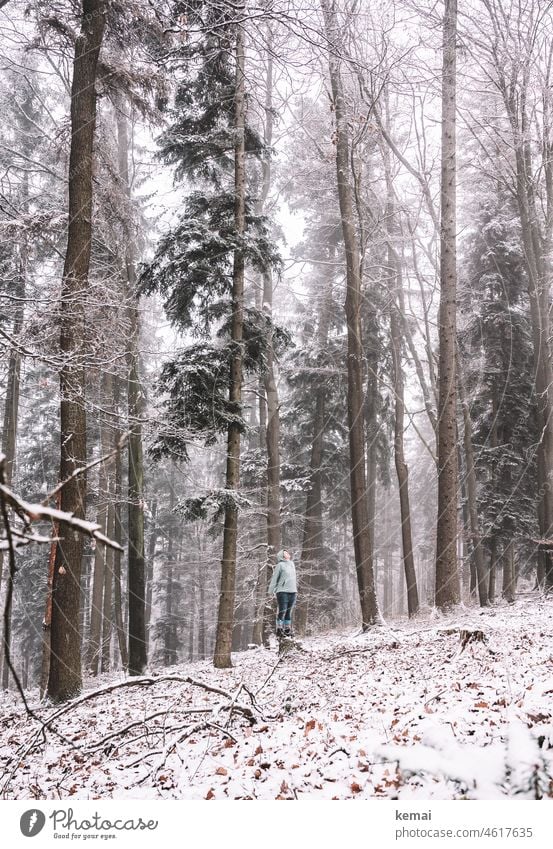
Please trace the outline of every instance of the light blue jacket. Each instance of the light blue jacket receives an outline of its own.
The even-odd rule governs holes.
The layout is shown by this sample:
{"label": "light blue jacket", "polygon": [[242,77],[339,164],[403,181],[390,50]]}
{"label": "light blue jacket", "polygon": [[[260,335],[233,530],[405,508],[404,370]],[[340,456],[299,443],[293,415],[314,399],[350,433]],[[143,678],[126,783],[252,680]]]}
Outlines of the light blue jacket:
{"label": "light blue jacket", "polygon": [[296,569],[293,561],[284,559],[284,549],[277,554],[277,563],[274,569],[268,589],[269,594],[281,592],[297,592]]}

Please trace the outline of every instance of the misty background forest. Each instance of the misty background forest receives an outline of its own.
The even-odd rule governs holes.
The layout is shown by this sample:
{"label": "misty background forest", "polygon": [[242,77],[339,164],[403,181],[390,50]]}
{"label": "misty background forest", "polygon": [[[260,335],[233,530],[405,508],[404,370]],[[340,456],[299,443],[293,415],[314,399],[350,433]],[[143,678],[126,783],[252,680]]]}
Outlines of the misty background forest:
{"label": "misty background forest", "polygon": [[553,384],[550,332],[553,217],[553,3],[535,0],[447,0],[191,0],[184,2],[136,0],[3,0],[0,4],[0,371],[1,459],[0,600],[3,612],[2,688],[39,691],[58,703],[79,695],[85,679],[122,669],[134,676],[180,663],[210,659],[220,670],[232,666],[231,653],[270,644],[276,608],[266,589],[280,548],[290,550],[299,574],[295,630],[300,639],[340,631],[371,631],[384,622],[515,602],[520,591],[547,594],[553,587]]}

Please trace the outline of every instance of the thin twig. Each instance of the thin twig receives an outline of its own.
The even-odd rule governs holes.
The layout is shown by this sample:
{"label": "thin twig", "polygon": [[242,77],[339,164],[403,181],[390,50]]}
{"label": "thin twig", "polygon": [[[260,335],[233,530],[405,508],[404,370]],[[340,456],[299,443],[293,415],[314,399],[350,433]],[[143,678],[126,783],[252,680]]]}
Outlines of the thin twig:
{"label": "thin twig", "polygon": [[259,694],[264,688],[271,678],[279,664],[280,664],[284,656],[279,656],[275,664],[271,670],[268,676],[259,689],[256,691],[255,695],[256,699]]}

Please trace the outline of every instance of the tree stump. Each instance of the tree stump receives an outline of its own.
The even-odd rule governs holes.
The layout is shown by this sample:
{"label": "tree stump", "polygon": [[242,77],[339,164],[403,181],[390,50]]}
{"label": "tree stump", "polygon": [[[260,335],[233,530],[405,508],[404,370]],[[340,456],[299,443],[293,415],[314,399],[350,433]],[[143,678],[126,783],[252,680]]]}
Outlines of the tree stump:
{"label": "tree stump", "polygon": [[461,651],[471,642],[481,642],[485,644],[486,640],[483,630],[475,630],[461,629],[459,632]]}
{"label": "tree stump", "polygon": [[295,638],[284,635],[278,638],[279,645],[278,652],[281,657],[291,652],[296,651],[306,651],[301,644]]}

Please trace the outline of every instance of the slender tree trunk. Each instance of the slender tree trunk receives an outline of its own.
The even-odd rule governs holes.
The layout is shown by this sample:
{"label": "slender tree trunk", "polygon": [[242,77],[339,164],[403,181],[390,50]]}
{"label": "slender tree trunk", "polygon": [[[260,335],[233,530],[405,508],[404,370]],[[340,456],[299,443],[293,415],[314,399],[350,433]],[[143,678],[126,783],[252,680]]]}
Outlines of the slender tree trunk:
{"label": "slender tree trunk", "polygon": [[[539,546],[537,554],[538,561],[536,571],[536,587],[542,590],[545,588],[545,580],[547,564],[547,559],[543,546]],[[544,506],[544,501],[542,496],[538,500],[537,510],[538,518],[538,526],[542,535],[545,527]],[[537,478],[538,492],[542,493],[545,483],[545,471],[542,463],[537,462]],[[540,415],[536,410],[536,417],[539,427]]]}
{"label": "slender tree trunk", "polygon": [[[128,670],[130,675],[141,675],[147,663],[145,625],[145,566],[144,543],[144,472],[142,438],[142,423],[144,401],[139,372],[139,341],[140,333],[139,300],[136,281],[136,261],[133,236],[127,225],[125,252],[125,266],[128,332],[127,366],[128,370],[127,393],[129,431],[128,444],[128,605],[129,614],[128,629]],[[129,149],[128,122],[124,110],[123,97],[118,97],[117,102],[117,122],[119,173],[127,198],[131,198],[128,158]]]}
{"label": "slender tree trunk", "polygon": [[[263,276],[263,297],[262,310],[268,321],[267,344],[267,366],[262,379],[266,397],[266,418],[265,445],[267,452],[267,546],[266,559],[259,576],[260,587],[256,595],[257,602],[253,639],[254,643],[268,642],[268,629],[263,627],[264,622],[269,623],[271,616],[270,610],[271,602],[267,597],[268,568],[276,562],[276,554],[281,546],[280,489],[280,422],[279,399],[275,373],[273,337],[273,280],[271,271],[267,270]],[[273,132],[273,80],[272,29],[269,23],[267,35],[267,69],[265,85],[265,98],[264,153],[262,167],[262,188],[258,209],[259,213],[263,213],[271,185],[271,164]]]}
{"label": "slender tree trunk", "polygon": [[349,174],[349,134],[340,68],[340,47],[339,30],[335,5],[327,0],[321,0],[327,38],[329,43],[329,71],[336,121],[336,161],[338,194],[346,259],[346,294],[345,309],[347,321],[348,353],[348,413],[352,525],[357,579],[360,599],[363,631],[381,620],[375,590],[372,560],[372,541],[370,533],[365,468],[363,397],[363,353],[360,316],[361,304],[360,256],[355,224],[352,189]]}
{"label": "slender tree trunk", "polygon": [[[114,549],[106,547],[106,562],[105,566],[101,646],[101,671],[105,673],[110,671],[111,661],[111,643],[113,619],[113,587],[114,565]],[[115,527],[115,506],[111,498],[112,492],[110,489],[110,501],[108,506],[107,527],[107,534],[110,539],[113,539]]]}
{"label": "slender tree trunk", "polygon": [[194,650],[195,646],[195,638],[197,630],[196,626],[197,596],[197,584],[194,572],[192,570],[189,577],[190,589],[188,595],[190,609],[189,614],[188,642],[187,649],[188,657],[191,662],[193,662],[195,658],[195,654]]}
{"label": "slender tree trunk", "polygon": [[[11,487],[15,478],[17,434],[18,425],[21,369],[21,354],[16,348],[12,347],[9,354],[2,433],[1,450],[4,456],[4,481],[6,486]],[[29,256],[29,240],[26,228],[22,228],[21,236],[18,246],[18,266],[13,294],[17,297],[12,330],[13,337],[16,341],[20,339],[23,327]],[[2,688],[7,691],[9,684],[9,667],[4,658],[11,649],[11,603],[5,611],[4,651],[0,657]],[[32,100],[29,94],[19,108],[18,128],[21,135],[21,143],[25,145],[33,128],[31,119],[32,111]],[[20,209],[24,215],[29,213],[29,174],[24,170],[21,181]],[[2,588],[3,572],[3,552],[0,550],[0,593]],[[12,594],[11,590],[7,595],[11,600]],[[8,571],[8,583],[12,580]]]}
{"label": "slender tree trunk", "polygon": [[[369,525],[373,540],[375,535],[377,482],[378,470],[378,458],[377,445],[378,423],[376,411],[378,402],[377,363],[376,358],[372,358],[369,362],[369,368],[373,371],[367,382],[367,392],[365,402],[365,420],[367,440],[367,452],[366,469]],[[376,581],[376,564],[375,566],[375,583]]]}
{"label": "slender tree trunk", "polygon": [[173,558],[173,538],[172,535],[169,544],[166,572],[165,599],[165,614],[166,622],[164,632],[164,665],[167,666],[171,665],[175,662],[173,654],[172,635],[172,618],[173,612],[172,608],[174,563]]}
{"label": "slender tree trunk", "polygon": [[[67,249],[63,274],[60,310],[61,334],[60,345],[64,363],[60,372],[60,407],[61,447],[60,480],[67,481],[62,489],[61,510],[73,513],[78,518],[84,518],[86,501],[86,473],[71,477],[76,470],[86,465],[85,372],[83,358],[85,347],[85,307],[90,259],[92,231],[92,190],[93,148],[96,113],[96,84],[97,64],[105,26],[105,3],[101,0],[83,0],[81,30],[76,40],[71,97],[71,141],[69,171],[69,217]],[[80,592],[83,546],[83,535],[66,532],[57,547],[53,583],[51,647],[48,694],[53,702],[62,702],[75,696],[81,691],[81,636],[79,628]]]}
{"label": "slender tree trunk", "polygon": [[[59,522],[54,522],[52,528],[52,541],[50,547],[49,561],[48,566],[45,611],[42,628],[43,632],[42,639],[42,651],[40,693],[41,700],[47,691],[50,664],[52,603],[53,580],[55,567],[57,546],[57,540],[60,530]],[[56,502],[56,508],[59,509],[61,502],[61,496],[59,493]]]}
{"label": "slender tree trunk", "polygon": [[303,544],[301,557],[302,575],[302,595],[299,601],[296,617],[296,629],[300,635],[305,633],[308,620],[308,612],[312,594],[314,574],[320,567],[321,551],[323,540],[322,494],[322,481],[321,470],[323,454],[325,410],[325,391],[324,387],[319,387],[316,394],[310,462],[310,489],[307,495],[304,522]]}
{"label": "slender tree trunk", "polygon": [[[86,655],[86,664],[89,672],[93,677],[98,674],[99,668],[102,627],[104,589],[107,551],[106,547],[97,545],[95,550],[92,583],[90,623]],[[107,473],[104,462],[98,468],[98,506],[96,520],[101,528],[101,532],[107,535],[108,497]],[[106,452],[106,423],[101,423],[101,452],[104,456]],[[102,382],[103,394],[105,398],[105,375]]]}
{"label": "slender tree trunk", "polygon": [[460,603],[460,584],[457,557],[457,499],[456,388],[456,188],[456,38],[457,0],[445,0],[444,34],[443,43],[441,209],[440,296],[439,325],[439,380],[438,439],[438,503],[435,604],[442,611]]}
{"label": "slender tree trunk", "polygon": [[145,626],[147,647],[148,654],[150,650],[152,600],[153,594],[154,565],[156,548],[158,536],[157,515],[157,499],[153,499],[151,506],[151,517],[152,526],[149,533],[146,582],[146,599]]}
{"label": "slender tree trunk", "polygon": [[497,550],[497,541],[494,535],[490,541],[490,553],[489,572],[488,595],[489,603],[493,603],[495,599],[496,585],[496,572]]}
{"label": "slender tree trunk", "polygon": [[469,408],[465,392],[461,361],[459,357],[458,366],[458,382],[459,396],[463,414],[464,434],[464,444],[466,464],[466,487],[472,549],[471,554],[475,567],[479,601],[481,607],[488,606],[488,584],[477,511],[477,488],[474,453],[472,438],[472,425]]}
{"label": "slender tree trunk", "polygon": [[510,603],[515,603],[516,585],[515,558],[515,545],[513,540],[510,540],[503,553],[503,574],[502,595],[504,599]]}
{"label": "slender tree trunk", "polygon": [[[10,352],[9,359],[2,436],[2,452],[5,458],[4,463],[4,479],[6,487],[11,487],[15,475],[17,431],[19,403],[21,360],[19,352],[13,348]],[[19,338],[23,325],[23,321],[27,252],[26,245],[20,245],[19,267],[15,292],[20,299],[17,304],[15,318],[13,326],[13,334],[15,339]],[[10,602],[4,612],[5,616],[5,625],[3,630],[4,640],[4,650],[0,659],[2,663],[2,689],[7,690],[9,686],[9,668],[5,658],[11,650],[11,628],[12,606]],[[0,550],[0,591],[2,587],[3,567],[3,552]],[[7,583],[11,581],[11,576],[8,570]],[[9,592],[7,597],[11,599],[13,593]]]}
{"label": "slender tree trunk", "polygon": [[[142,412],[142,395],[138,372],[138,355],[135,350],[131,356],[132,360],[128,382],[129,430],[128,454],[129,470],[129,493],[128,516],[129,538],[128,554],[129,640],[129,675],[141,675],[146,665],[145,606],[144,510],[144,496],[142,438],[140,419]],[[137,328],[132,331],[133,335],[139,333]]]}
{"label": "slender tree trunk", "polygon": [[[109,547],[105,547],[105,561],[101,645],[101,669],[102,673],[109,672],[111,663],[111,643],[113,616],[114,550]],[[117,447],[116,439],[118,431],[112,427],[117,415],[115,384],[118,378],[108,371],[105,376],[105,399],[113,414],[113,421],[109,421],[108,425],[109,429],[106,441],[106,454]],[[106,468],[107,500],[107,514],[106,518],[108,538],[113,539],[115,532],[116,513],[115,494],[115,468],[112,460],[110,459]]]}
{"label": "slender tree trunk", "polygon": [[[467,499],[466,474],[466,462],[461,450],[458,431],[458,437],[457,441],[458,447],[457,458],[459,474],[459,484],[461,508],[461,528],[460,532],[461,554],[461,585],[462,589],[461,596],[463,599],[463,589],[468,598],[476,597],[476,571],[474,565],[474,559],[472,555],[472,549],[469,544],[470,534],[470,523]],[[458,380],[461,381],[461,376],[458,372]]]}
{"label": "slender tree trunk", "polygon": [[[122,668],[127,670],[128,664],[128,658],[125,629],[123,618],[121,563],[121,550],[115,549],[113,553],[113,563],[114,619]],[[122,539],[121,504],[122,496],[122,462],[121,451],[117,451],[115,458],[114,481],[114,541],[121,545]],[[117,412],[120,406],[121,384],[119,377],[115,376],[114,383],[114,408]],[[114,431],[114,438],[119,446],[121,434],[118,429]]]}
{"label": "slender tree trunk", "polygon": [[205,571],[201,569],[200,562],[198,565],[197,576],[199,592],[199,610],[198,633],[198,659],[204,659],[207,657],[206,626],[206,601],[205,582],[206,578]]}
{"label": "slender tree trunk", "polygon": [[[235,503],[230,503],[225,510],[222,568],[214,662],[215,668],[227,668],[232,666],[231,653],[234,612],[238,524],[238,510]],[[235,208],[234,217],[236,233],[240,236],[245,235],[245,206],[246,184],[245,155],[245,76],[244,31],[240,24],[237,29],[236,44],[235,125],[236,133],[235,156]],[[244,293],[244,254],[238,248],[234,253],[231,332],[232,348],[229,400],[236,414],[240,414],[242,391],[242,352]],[[238,424],[232,423],[228,427],[226,487],[232,498],[238,489],[240,478],[240,429]]]}
{"label": "slender tree trunk", "polygon": [[[264,384],[267,402],[267,421],[266,436],[267,458],[267,519],[268,557],[275,557],[281,545],[280,500],[280,431],[279,398],[275,375],[273,336],[273,283],[272,274],[269,268],[263,276],[263,311],[269,323],[267,343],[267,366],[264,376]],[[266,81],[264,151],[260,212],[263,213],[271,186],[271,161],[273,137],[273,102],[272,98],[273,78],[272,33],[269,28],[267,51],[267,77]]]}
{"label": "slender tree trunk", "polygon": [[399,490],[403,565],[407,594],[408,616],[413,617],[419,612],[419,601],[412,542],[410,500],[409,497],[409,473],[404,450],[404,421],[405,411],[404,384],[402,366],[403,335],[400,308],[400,292],[403,287],[401,258],[394,243],[399,235],[395,217],[396,213],[389,159],[389,152],[386,147],[384,158],[387,192],[386,215],[386,224],[388,244],[388,266],[391,277],[390,296],[390,334],[391,338],[393,382],[395,405],[394,428],[394,457]]}
{"label": "slender tree trunk", "polygon": [[391,307],[390,323],[391,329],[394,389],[395,401],[394,434],[394,457],[399,491],[402,541],[402,556],[407,593],[408,613],[410,618],[416,615],[419,610],[419,602],[412,543],[411,516],[408,483],[408,469],[404,453],[404,387],[401,360],[402,339],[401,324],[396,306],[394,302]]}
{"label": "slender tree trunk", "polygon": [[[309,618],[309,609],[314,587],[317,582],[316,577],[320,570],[323,554],[322,472],[325,431],[325,407],[326,387],[319,383],[315,392],[310,461],[309,466],[310,488],[306,498],[303,538],[301,558],[301,589],[296,616],[296,628],[299,634],[305,633]],[[333,262],[335,258],[336,244],[333,236],[328,246],[328,273],[323,279],[320,309],[316,341],[318,351],[325,352],[328,345],[329,330],[332,307],[332,285],[334,273]]]}

